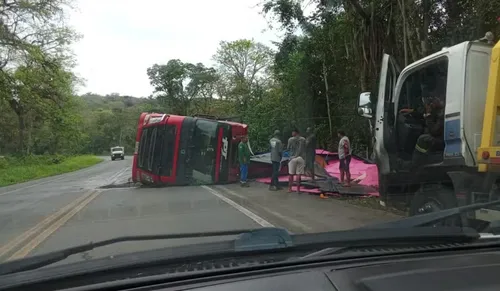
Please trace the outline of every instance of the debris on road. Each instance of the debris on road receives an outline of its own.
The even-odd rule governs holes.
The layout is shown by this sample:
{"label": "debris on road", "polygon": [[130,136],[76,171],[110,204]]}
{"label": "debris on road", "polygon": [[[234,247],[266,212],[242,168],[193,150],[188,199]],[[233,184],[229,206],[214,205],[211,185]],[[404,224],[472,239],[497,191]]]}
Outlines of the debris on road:
{"label": "debris on road", "polygon": [[[301,184],[301,191],[313,194],[323,194],[337,196],[374,197],[379,197],[378,188],[378,171],[375,164],[354,154],[350,165],[353,184],[349,187],[344,187],[339,182],[340,175],[338,154],[321,149],[316,149],[316,168],[322,169],[324,173],[322,178],[312,181],[310,177],[303,176]],[[271,164],[269,153],[263,153],[252,158],[252,162],[248,174],[258,182],[269,184],[271,180],[268,172]],[[285,157],[282,161],[283,165],[280,172],[279,182],[285,185],[288,183],[287,168],[287,161],[289,159]],[[315,172],[321,173],[319,170]]]}

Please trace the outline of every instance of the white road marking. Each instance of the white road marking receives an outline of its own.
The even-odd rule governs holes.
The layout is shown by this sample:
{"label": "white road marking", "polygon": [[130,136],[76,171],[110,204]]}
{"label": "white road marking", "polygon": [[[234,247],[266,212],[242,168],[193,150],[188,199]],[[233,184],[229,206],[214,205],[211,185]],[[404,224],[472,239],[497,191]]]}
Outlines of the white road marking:
{"label": "white road marking", "polygon": [[[306,232],[312,232],[313,230],[312,228],[304,224],[299,221],[281,214],[268,208],[264,206],[259,204],[258,206],[262,208],[264,210],[281,219],[301,229]],[[218,185],[219,186],[215,186],[220,189],[225,191],[231,195],[235,196],[243,200],[248,200],[247,198],[231,190],[226,187]]]}
{"label": "white road marking", "polygon": [[214,189],[208,186],[203,185],[199,187],[201,187],[208,191],[217,197],[233,207],[254,221],[263,227],[275,227],[275,226],[261,217],[242,206],[230,199],[226,197]]}

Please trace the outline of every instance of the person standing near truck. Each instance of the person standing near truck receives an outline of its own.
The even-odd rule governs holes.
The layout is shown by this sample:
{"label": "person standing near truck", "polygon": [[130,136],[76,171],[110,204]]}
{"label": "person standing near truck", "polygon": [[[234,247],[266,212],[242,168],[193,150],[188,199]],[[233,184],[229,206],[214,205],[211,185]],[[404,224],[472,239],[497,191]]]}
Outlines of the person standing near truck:
{"label": "person standing near truck", "polygon": [[280,168],[282,157],[283,145],[279,137],[280,135],[280,131],[275,129],[273,136],[270,140],[271,155],[272,167],[272,175],[271,182],[269,190],[274,191],[280,190],[278,177],[279,175]]}
{"label": "person standing near truck", "polygon": [[241,140],[238,146],[238,158],[240,166],[240,185],[243,187],[247,187],[249,186],[247,182],[248,170],[248,166],[250,162],[250,150],[248,146],[248,138],[246,135],[241,137]]}
{"label": "person standing near truck", "polygon": [[297,175],[297,192],[300,193],[300,189],[301,177],[304,173],[305,167],[305,138],[300,135],[299,129],[294,129],[292,132],[292,137],[288,141],[287,149],[289,150],[290,154],[290,158],[288,166],[289,172],[289,181],[288,192],[292,192],[292,187],[295,175]]}
{"label": "person standing near truck", "polygon": [[312,181],[315,181],[315,168],[316,146],[316,137],[311,127],[308,127],[306,131],[306,152],[305,156],[306,172],[312,179]]}
{"label": "person standing near truck", "polygon": [[[349,187],[351,182],[350,165],[352,151],[349,138],[348,138],[343,130],[338,130],[338,136],[340,139],[338,147],[339,164],[340,176],[340,181],[344,186]],[[344,185],[344,177],[347,182]]]}

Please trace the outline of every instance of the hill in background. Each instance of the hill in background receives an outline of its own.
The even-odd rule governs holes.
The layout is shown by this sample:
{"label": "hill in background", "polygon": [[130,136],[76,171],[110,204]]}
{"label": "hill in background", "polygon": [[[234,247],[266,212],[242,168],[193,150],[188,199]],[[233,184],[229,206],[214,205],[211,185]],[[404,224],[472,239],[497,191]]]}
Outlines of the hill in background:
{"label": "hill in background", "polygon": [[105,96],[93,93],[87,93],[80,96],[81,100],[87,105],[89,109],[110,109],[127,108],[141,105],[146,104],[156,104],[156,101],[154,99],[145,97],[141,98],[130,96],[117,94],[117,93],[105,95]]}

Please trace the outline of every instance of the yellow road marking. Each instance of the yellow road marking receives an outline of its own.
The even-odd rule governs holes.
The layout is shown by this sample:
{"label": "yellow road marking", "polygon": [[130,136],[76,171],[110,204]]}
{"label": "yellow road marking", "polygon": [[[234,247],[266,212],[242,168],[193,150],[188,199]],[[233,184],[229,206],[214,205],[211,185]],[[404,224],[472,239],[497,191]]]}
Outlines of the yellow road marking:
{"label": "yellow road marking", "polygon": [[102,192],[94,191],[93,193],[71,210],[60,218],[41,233],[33,239],[27,244],[11,256],[8,261],[22,258],[29,254],[33,250],[44,241],[53,233],[57,230],[73,217],[76,214],[80,211],[89,203],[98,196]]}
{"label": "yellow road marking", "polygon": [[56,212],[47,217],[39,223],[33,227],[17,237],[10,241],[5,245],[0,248],[0,257],[2,257],[8,253],[13,249],[17,247],[38,232],[55,221],[61,216],[68,211],[76,206],[84,200],[92,195],[96,191],[91,191],[81,196],[65,206]]}

